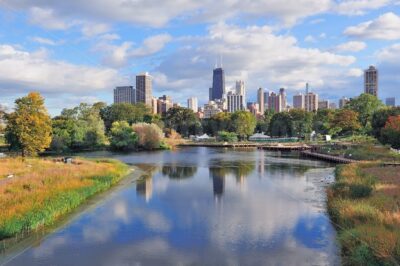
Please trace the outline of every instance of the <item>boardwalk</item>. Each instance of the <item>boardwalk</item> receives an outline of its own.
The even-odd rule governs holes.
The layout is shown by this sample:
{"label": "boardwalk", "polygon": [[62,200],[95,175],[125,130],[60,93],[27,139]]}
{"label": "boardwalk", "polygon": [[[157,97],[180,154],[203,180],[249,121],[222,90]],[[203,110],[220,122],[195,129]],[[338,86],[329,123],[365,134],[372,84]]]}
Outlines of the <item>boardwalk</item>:
{"label": "boardwalk", "polygon": [[302,150],[301,155],[307,157],[311,157],[317,159],[323,160],[336,163],[347,164],[358,162],[360,162],[359,161],[351,159],[335,156],[319,153],[308,151],[303,151]]}

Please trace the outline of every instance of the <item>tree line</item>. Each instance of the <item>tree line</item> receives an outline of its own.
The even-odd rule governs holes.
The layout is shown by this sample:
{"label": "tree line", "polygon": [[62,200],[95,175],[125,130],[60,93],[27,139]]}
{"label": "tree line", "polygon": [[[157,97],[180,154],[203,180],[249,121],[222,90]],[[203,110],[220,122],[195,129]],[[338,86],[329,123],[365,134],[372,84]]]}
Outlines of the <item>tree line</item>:
{"label": "tree line", "polygon": [[90,105],[83,103],[73,108],[64,108],[59,115],[51,118],[44,105],[44,99],[39,93],[33,92],[15,101],[15,109],[12,113],[0,112],[6,123],[4,131],[6,140],[11,150],[21,151],[23,155],[33,155],[46,149],[58,152],[75,151],[108,147],[118,150],[151,149],[166,148],[164,137],[176,133],[184,137],[206,133],[213,136],[222,141],[232,141],[245,140],[255,132],[262,132],[274,137],[297,137],[305,139],[314,131],[320,135],[345,136],[356,134],[372,135],[384,144],[389,144],[396,148],[400,148],[400,108],[385,107],[376,97],[368,94],[362,94],[348,103],[344,108],[336,110],[327,109],[309,112],[299,109],[292,109],[286,112],[275,113],[267,109],[263,116],[258,118],[246,111],[238,111],[233,113],[221,112],[208,119],[199,119],[192,110],[181,107],[175,107],[170,109],[163,115],[152,114],[150,108],[141,103],[135,104],[124,103],[108,105],[101,102]]}

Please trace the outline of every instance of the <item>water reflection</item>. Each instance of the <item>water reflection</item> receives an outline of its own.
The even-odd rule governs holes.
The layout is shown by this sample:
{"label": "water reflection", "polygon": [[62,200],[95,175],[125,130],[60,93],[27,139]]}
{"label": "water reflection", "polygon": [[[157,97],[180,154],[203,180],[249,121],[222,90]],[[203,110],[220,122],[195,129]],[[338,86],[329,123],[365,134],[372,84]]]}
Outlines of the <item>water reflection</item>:
{"label": "water reflection", "polygon": [[170,165],[166,165],[162,167],[162,174],[165,176],[167,176],[172,179],[183,179],[192,177],[196,174],[197,170],[197,167],[191,166],[186,166]]}
{"label": "water reflection", "polygon": [[[321,163],[284,157],[271,157],[270,153],[262,151],[224,151],[212,149],[194,148],[175,153],[165,152],[155,153],[154,157],[159,159],[151,166],[148,156],[142,157],[136,155],[116,157],[150,171],[134,184],[130,184],[112,194],[102,203],[86,212],[47,238],[39,246],[31,247],[7,264],[12,265],[335,265],[339,263],[334,231],[325,212],[325,195],[321,180],[332,173],[332,169]],[[221,204],[214,204],[216,197]]]}

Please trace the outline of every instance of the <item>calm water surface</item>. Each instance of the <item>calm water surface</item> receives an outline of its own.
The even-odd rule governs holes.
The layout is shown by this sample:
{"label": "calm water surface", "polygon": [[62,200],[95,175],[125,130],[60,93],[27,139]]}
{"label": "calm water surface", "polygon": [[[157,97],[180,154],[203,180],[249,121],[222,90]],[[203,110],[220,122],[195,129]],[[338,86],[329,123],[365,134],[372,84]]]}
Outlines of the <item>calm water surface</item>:
{"label": "calm water surface", "polygon": [[93,157],[112,157],[138,167],[144,173],[137,182],[129,182],[109,193],[96,204],[85,208],[80,214],[70,218],[68,222],[31,244],[10,253],[2,254],[1,262],[7,265],[335,265],[340,264],[338,252],[335,241],[335,232],[326,213],[324,187],[333,180],[332,168],[326,163],[301,159],[291,156],[267,151],[200,148],[185,148],[177,151],[165,151],[148,153],[114,154],[103,152],[86,154]]}

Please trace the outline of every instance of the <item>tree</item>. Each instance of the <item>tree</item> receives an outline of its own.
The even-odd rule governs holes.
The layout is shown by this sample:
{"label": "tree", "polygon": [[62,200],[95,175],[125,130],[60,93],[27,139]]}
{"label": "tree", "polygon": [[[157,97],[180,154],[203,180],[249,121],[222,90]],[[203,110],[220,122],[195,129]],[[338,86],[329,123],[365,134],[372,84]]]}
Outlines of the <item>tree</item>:
{"label": "tree", "polygon": [[218,138],[220,141],[229,142],[234,142],[238,141],[237,134],[233,132],[219,131],[218,134]]}
{"label": "tree", "polygon": [[151,150],[160,148],[163,139],[163,135],[162,131],[157,125],[153,124],[141,123],[137,123],[132,126],[134,132],[137,134],[138,138],[138,144],[139,148],[145,149],[147,150]]}
{"label": "tree", "polygon": [[142,103],[135,104],[123,103],[113,104],[109,106],[100,109],[100,113],[101,117],[104,121],[107,132],[111,129],[113,123],[117,121],[126,121],[130,125],[140,122],[146,122],[151,123],[154,121],[150,121],[152,118],[151,109]]}
{"label": "tree", "polygon": [[110,137],[110,143],[111,147],[115,150],[131,150],[135,148],[137,144],[138,140],[138,137],[131,126],[125,121],[117,121],[112,124],[111,132]]}
{"label": "tree", "polygon": [[373,114],[371,123],[373,136],[382,141],[381,135],[381,131],[385,126],[387,121],[390,116],[395,116],[400,115],[400,107],[388,107],[380,109]]}
{"label": "tree", "polygon": [[201,124],[195,114],[191,109],[180,107],[173,107],[168,110],[165,115],[164,120],[165,126],[176,131],[181,135],[185,137],[189,137],[189,135],[195,135],[201,131]]}
{"label": "tree", "polygon": [[384,106],[380,100],[375,96],[370,94],[363,93],[358,97],[350,101],[345,107],[347,109],[353,110],[359,114],[358,119],[359,117],[359,121],[366,132],[369,132],[371,129],[371,121],[373,113],[375,112]]}
{"label": "tree", "polygon": [[304,110],[298,109],[293,109],[289,111],[289,115],[291,120],[290,127],[291,125],[291,136],[301,137],[305,137],[306,134],[310,134],[312,130],[313,114],[312,112],[308,112]]}
{"label": "tree", "polygon": [[291,118],[288,112],[278,112],[280,113],[275,113],[271,119],[270,126],[271,137],[272,136],[276,136],[280,137],[285,136],[292,136],[292,131]]}
{"label": "tree", "polygon": [[275,112],[274,111],[274,110],[267,109],[264,113],[264,114],[261,118],[257,119],[256,130],[258,132],[270,133],[270,123],[273,116]]}
{"label": "tree", "polygon": [[16,106],[15,111],[7,116],[6,139],[9,144],[11,149],[17,149],[22,151],[22,156],[29,155],[33,156],[49,147],[51,140],[51,119],[44,105],[44,100],[38,92],[30,92],[27,96],[20,98],[15,101]]}
{"label": "tree", "polygon": [[334,117],[335,111],[331,109],[321,109],[323,110],[318,110],[315,115],[313,121],[313,129],[316,133],[321,134],[327,134],[332,135],[333,131],[331,129],[331,125]]}
{"label": "tree", "polygon": [[400,148],[400,115],[395,115],[397,116],[389,116],[387,121],[384,127],[381,131],[381,141],[385,144],[389,144],[393,147],[397,149]]}
{"label": "tree", "polygon": [[214,136],[216,136],[217,135],[219,131],[224,131],[231,132],[234,130],[232,124],[232,114],[227,112],[221,112],[212,116],[211,118],[203,120],[203,131]]}
{"label": "tree", "polygon": [[253,134],[256,126],[256,119],[253,114],[247,111],[237,111],[232,114],[232,126],[234,130],[234,132],[238,135],[240,139],[246,139],[249,135]]}
{"label": "tree", "polygon": [[356,131],[358,131],[361,127],[361,125],[358,118],[358,113],[352,110],[348,109],[341,109],[336,112],[334,117],[332,121],[331,128],[336,128],[338,129],[336,131],[340,134],[352,134]]}

